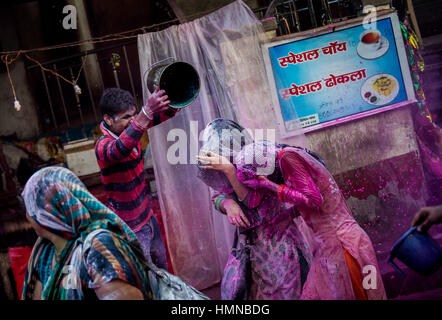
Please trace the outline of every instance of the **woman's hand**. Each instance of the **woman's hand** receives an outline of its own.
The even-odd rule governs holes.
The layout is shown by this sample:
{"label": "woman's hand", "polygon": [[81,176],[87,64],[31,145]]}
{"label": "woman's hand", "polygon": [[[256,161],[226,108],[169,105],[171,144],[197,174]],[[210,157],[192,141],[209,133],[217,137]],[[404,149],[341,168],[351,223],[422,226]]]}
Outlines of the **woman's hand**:
{"label": "woman's hand", "polygon": [[230,223],[238,227],[243,227],[245,228],[250,226],[250,222],[249,221],[246,217],[239,205],[237,204],[235,200],[231,199],[225,199],[222,204],[225,210],[227,216]]}
{"label": "woman's hand", "polygon": [[233,170],[235,170],[235,167],[233,165],[227,158],[212,152],[208,151],[202,150],[208,156],[197,156],[197,160],[203,164],[204,164],[204,166],[200,166],[201,168],[206,169],[211,169],[215,170],[220,171],[226,174],[230,173]]}

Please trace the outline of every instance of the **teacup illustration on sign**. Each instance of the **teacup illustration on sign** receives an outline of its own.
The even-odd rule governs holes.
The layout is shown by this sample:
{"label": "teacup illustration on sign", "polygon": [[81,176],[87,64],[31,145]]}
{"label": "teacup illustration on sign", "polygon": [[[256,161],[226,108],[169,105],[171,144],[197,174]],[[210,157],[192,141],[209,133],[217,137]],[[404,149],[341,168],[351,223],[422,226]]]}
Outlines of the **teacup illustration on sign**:
{"label": "teacup illustration on sign", "polygon": [[357,52],[359,56],[365,59],[376,59],[384,55],[388,51],[389,47],[389,42],[386,38],[382,36],[379,30],[373,29],[369,29],[360,34],[360,41],[357,47]]}

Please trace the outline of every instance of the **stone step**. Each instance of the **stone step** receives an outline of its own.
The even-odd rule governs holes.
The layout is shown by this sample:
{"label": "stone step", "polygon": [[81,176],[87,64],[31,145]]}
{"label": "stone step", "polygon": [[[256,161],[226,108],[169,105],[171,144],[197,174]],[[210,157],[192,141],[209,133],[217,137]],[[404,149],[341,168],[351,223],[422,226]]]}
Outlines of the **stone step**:
{"label": "stone step", "polygon": [[436,36],[427,37],[423,39],[424,48],[423,53],[424,54],[430,54],[434,52],[440,52],[442,49],[441,47],[442,43],[442,36],[440,35],[434,35]]}
{"label": "stone step", "polygon": [[424,73],[428,68],[428,67],[432,68],[436,68],[441,64],[442,60],[442,51],[441,53],[428,55],[422,55],[423,60],[425,64],[425,69]]}
{"label": "stone step", "polygon": [[[408,275],[404,280],[385,260],[382,267],[380,262],[380,266],[381,270],[391,270],[382,275],[382,276],[388,299],[397,300],[416,300],[433,299],[442,300],[442,269],[433,275],[428,277],[424,277],[417,274],[405,267],[401,269]],[[201,290],[201,291],[212,299],[218,300],[221,298],[220,293],[220,282],[211,287]],[[386,262],[389,266],[385,265]]]}
{"label": "stone step", "polygon": [[431,290],[442,288],[442,268],[435,273],[429,276],[424,276],[417,273],[409,268],[397,259],[393,260],[407,276],[404,278],[389,264],[387,260],[379,261],[379,267],[382,273],[382,277],[387,296],[389,299],[393,299],[399,296],[408,295]]}
{"label": "stone step", "polygon": [[441,97],[441,93],[440,90],[442,90],[442,83],[439,83],[435,84],[431,85],[433,86],[428,86],[424,85],[425,95],[427,100],[435,100],[435,102],[441,102],[440,95]]}
{"label": "stone step", "polygon": [[438,63],[433,64],[429,65],[425,63],[425,67],[423,75],[424,80],[425,79],[432,80],[436,80],[436,82],[442,82],[442,79],[440,79],[440,75],[442,74],[442,58],[441,56],[441,61]]}
{"label": "stone step", "polygon": [[438,287],[438,289],[427,291],[420,292],[408,295],[403,295],[399,296],[392,300],[442,300],[442,289]]}
{"label": "stone step", "polygon": [[[388,299],[394,299],[400,296],[405,296],[438,289],[442,287],[442,268],[435,273],[429,276],[424,276],[419,274],[408,267],[396,258],[394,261],[406,275],[405,279],[396,271],[388,261],[388,256],[384,254],[380,255],[378,252],[377,257],[382,276],[383,281],[387,294]],[[433,226],[430,232],[431,237],[440,245],[442,246],[442,232],[440,232],[440,226]]]}

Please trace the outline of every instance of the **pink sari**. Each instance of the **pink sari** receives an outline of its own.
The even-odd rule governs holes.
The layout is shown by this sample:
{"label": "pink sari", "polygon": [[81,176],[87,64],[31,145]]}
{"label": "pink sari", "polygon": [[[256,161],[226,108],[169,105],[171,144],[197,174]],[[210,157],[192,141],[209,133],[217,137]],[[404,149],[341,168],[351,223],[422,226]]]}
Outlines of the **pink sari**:
{"label": "pink sari", "polygon": [[372,275],[376,279],[374,284],[368,281],[368,285],[365,289],[366,296],[370,300],[386,299],[386,295],[374,250],[370,238],[354,219],[336,182],[326,168],[304,150],[290,147],[282,149],[278,156],[279,165],[283,175],[285,185],[297,191],[302,195],[299,199],[298,203],[294,203],[297,207],[308,226],[313,230],[318,245],[314,255],[311,267],[302,291],[301,299],[309,300],[314,299],[347,300],[356,299],[352,284],[351,276],[346,260],[344,249],[356,260],[360,268],[362,277]]}

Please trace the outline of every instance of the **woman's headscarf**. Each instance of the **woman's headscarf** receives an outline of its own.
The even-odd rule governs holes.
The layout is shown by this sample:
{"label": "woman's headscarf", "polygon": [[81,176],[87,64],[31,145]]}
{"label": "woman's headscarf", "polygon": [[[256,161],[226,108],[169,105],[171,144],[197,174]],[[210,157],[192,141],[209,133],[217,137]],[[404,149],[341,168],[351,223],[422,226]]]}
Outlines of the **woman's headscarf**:
{"label": "woman's headscarf", "polygon": [[[203,144],[199,155],[206,156],[201,150],[210,151],[225,157],[232,163],[235,163],[236,156],[244,146],[253,142],[253,140],[249,132],[237,123],[231,120],[221,118],[217,118],[207,125],[203,133]],[[203,169],[198,166],[199,170],[198,177],[207,185],[217,191],[225,193],[232,193],[233,189],[225,174],[216,170],[207,169]]]}
{"label": "woman's headscarf", "polygon": [[[284,144],[276,144],[270,141],[260,140],[247,145],[237,154],[236,163],[238,179],[242,182],[253,179],[260,175],[268,176],[268,179],[278,184],[284,183],[281,171],[278,162],[278,153],[287,147],[291,147],[291,146]],[[316,153],[306,148],[296,147],[292,147],[304,151],[311,156],[325,167],[327,167],[323,159]]]}
{"label": "woman's headscarf", "polygon": [[[206,126],[204,133],[204,143],[201,150],[211,151],[226,157],[235,165],[243,163],[245,158],[240,155],[244,155],[244,150],[249,150],[248,147],[254,145],[251,135],[241,126],[233,121],[224,119],[216,119]],[[233,197],[246,215],[252,225],[248,229],[269,221],[280,212],[280,204],[276,196],[269,193],[264,194],[259,206],[252,209],[245,206],[242,202],[238,200],[230,183],[224,173],[211,169],[200,169],[198,177],[210,187],[221,193],[231,193]],[[244,232],[246,229],[240,227],[240,232]]]}
{"label": "woman's headscarf", "polygon": [[[236,164],[237,162],[237,174],[240,181],[243,182],[251,179],[255,179],[256,177],[261,175],[266,176],[274,175],[278,173],[279,169],[277,165],[276,156],[281,149],[277,144],[264,140],[260,140],[245,146],[237,155]],[[273,181],[277,183],[282,183],[279,181]]]}
{"label": "woman's headscarf", "polygon": [[[120,240],[123,250],[131,252],[130,256],[135,260],[138,253],[133,253],[132,248],[139,248],[139,244],[135,235],[125,223],[113,212],[94,197],[79,179],[70,170],[60,167],[48,167],[38,171],[28,180],[22,193],[29,216],[42,227],[68,241],[64,249],[60,254],[60,258],[55,269],[47,271],[50,279],[43,284],[42,299],[48,299],[52,288],[57,286],[60,277],[54,272],[64,263],[75,256],[71,256],[76,247],[83,244],[88,234],[95,230],[102,229],[109,231]],[[34,248],[25,278],[25,284],[23,290],[23,298],[29,298],[28,286],[31,282],[35,272],[41,271],[36,269],[39,257],[43,254],[47,256],[53,256],[47,253],[55,250],[54,246],[49,241],[38,241]],[[81,261],[70,261],[74,265],[79,265]],[[141,264],[135,261],[137,267],[142,268]],[[41,262],[38,266],[45,266]]]}

